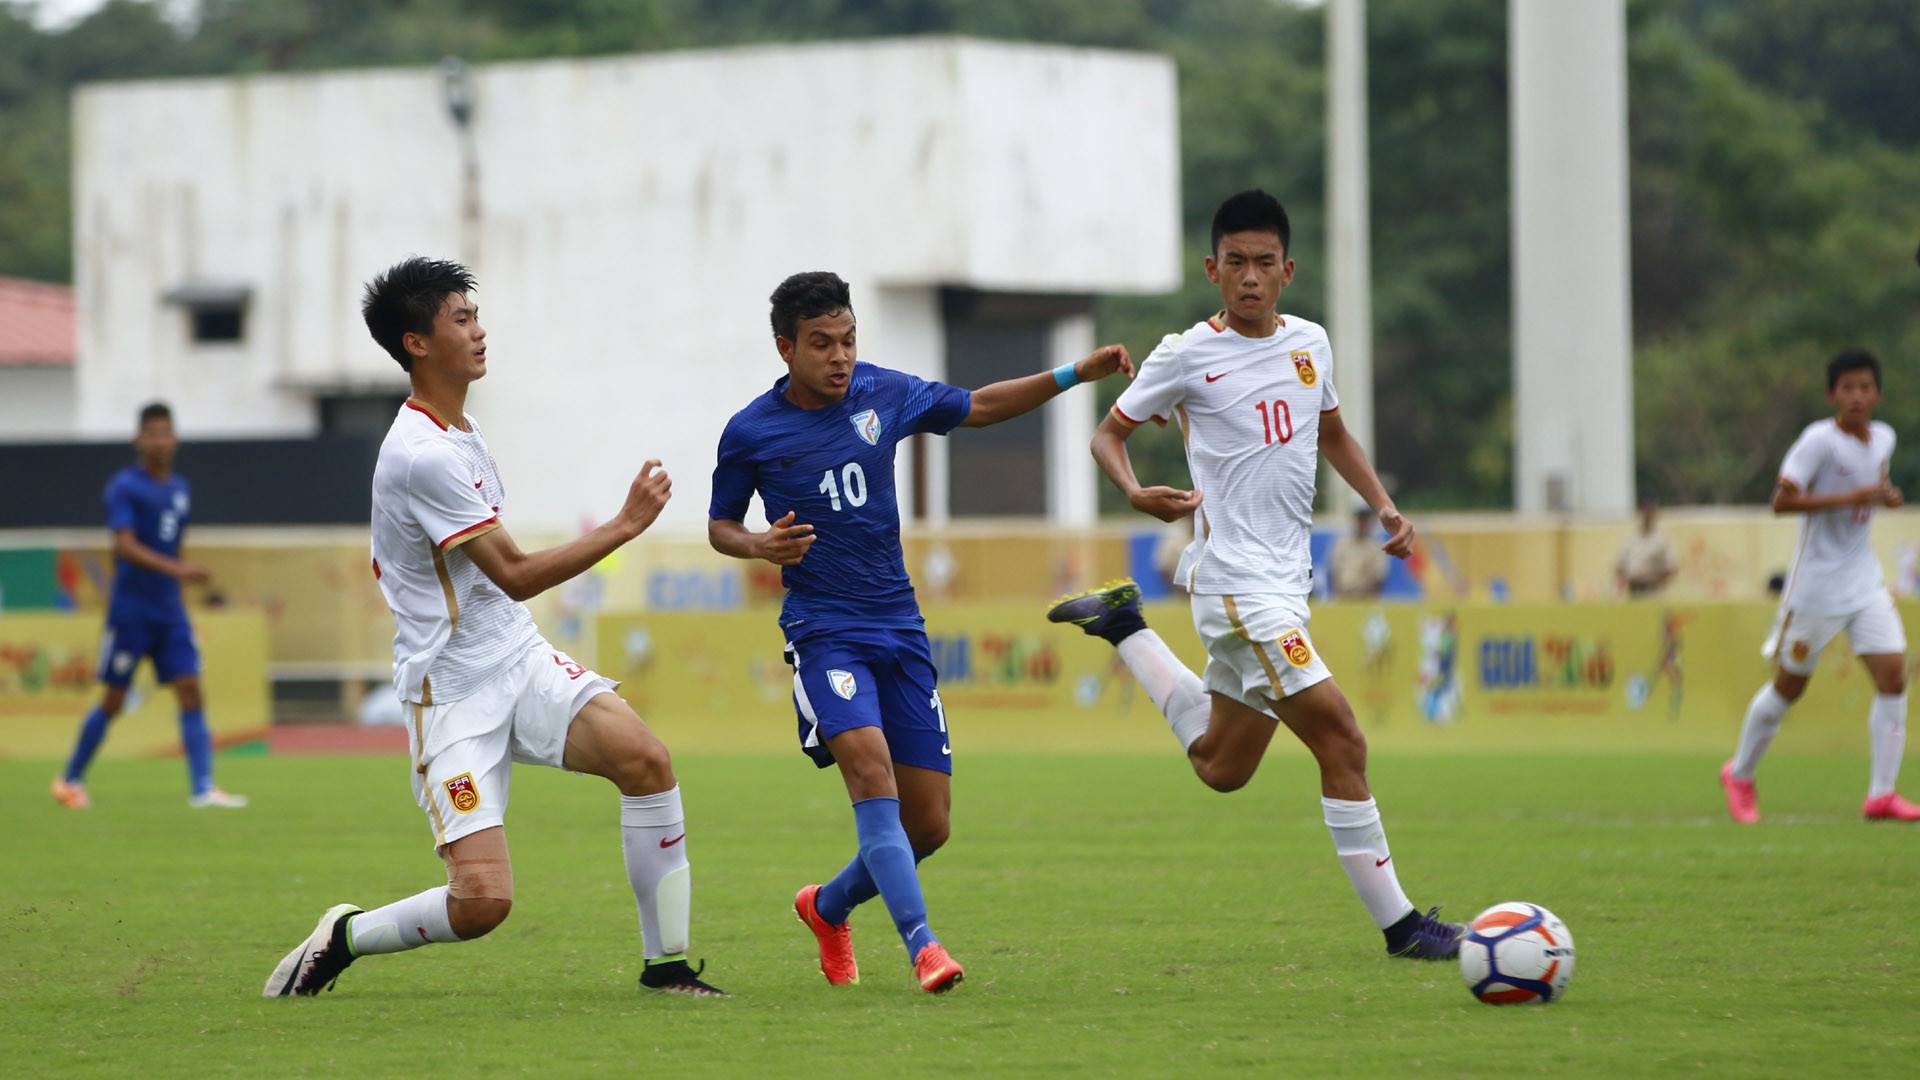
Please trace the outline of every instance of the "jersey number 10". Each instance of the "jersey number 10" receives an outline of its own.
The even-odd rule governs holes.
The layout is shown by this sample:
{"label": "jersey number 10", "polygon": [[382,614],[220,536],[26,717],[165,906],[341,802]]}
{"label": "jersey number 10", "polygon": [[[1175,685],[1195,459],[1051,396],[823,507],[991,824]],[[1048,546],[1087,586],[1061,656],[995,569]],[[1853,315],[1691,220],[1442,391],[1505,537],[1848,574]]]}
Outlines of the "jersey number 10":
{"label": "jersey number 10", "polygon": [[1262,417],[1266,445],[1276,442],[1284,444],[1290,441],[1294,433],[1289,408],[1285,400],[1276,399],[1272,404],[1271,413],[1267,402],[1257,402],[1256,407]]}
{"label": "jersey number 10", "polygon": [[863,469],[858,462],[851,462],[844,467],[841,474],[842,484],[837,484],[833,470],[826,470],[817,490],[829,496],[832,509],[836,511],[842,510],[842,485],[846,501],[855,507],[863,506],[869,497]]}

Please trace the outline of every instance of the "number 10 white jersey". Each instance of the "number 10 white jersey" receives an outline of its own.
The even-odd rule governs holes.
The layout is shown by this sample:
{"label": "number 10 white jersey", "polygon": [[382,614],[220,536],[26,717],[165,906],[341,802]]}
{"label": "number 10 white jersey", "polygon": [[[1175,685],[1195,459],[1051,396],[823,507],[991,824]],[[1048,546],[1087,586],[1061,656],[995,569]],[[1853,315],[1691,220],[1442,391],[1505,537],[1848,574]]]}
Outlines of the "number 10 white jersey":
{"label": "number 10 white jersey", "polygon": [[1338,408],[1329,341],[1321,325],[1292,316],[1276,316],[1276,331],[1266,338],[1248,338],[1227,327],[1223,313],[1164,340],[1143,363],[1134,381],[1121,395],[1112,411],[1124,424],[1179,421],[1194,486],[1202,495],[1196,539],[1187,549],[1175,574],[1191,593],[1208,595],[1310,591],[1312,512],[1316,487],[1320,417]]}

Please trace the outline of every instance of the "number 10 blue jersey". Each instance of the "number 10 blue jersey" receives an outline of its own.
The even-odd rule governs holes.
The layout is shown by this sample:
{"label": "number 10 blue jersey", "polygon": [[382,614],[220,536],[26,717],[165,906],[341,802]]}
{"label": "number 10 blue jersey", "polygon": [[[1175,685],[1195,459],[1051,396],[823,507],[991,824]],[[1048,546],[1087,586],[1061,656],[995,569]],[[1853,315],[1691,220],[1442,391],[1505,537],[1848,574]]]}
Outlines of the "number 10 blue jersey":
{"label": "number 10 blue jersey", "polygon": [[969,391],[864,363],[856,363],[844,399],[824,409],[805,410],[785,399],[786,376],[731,418],[720,439],[709,514],[715,520],[744,520],[753,493],[758,490],[769,524],[793,510],[796,524],[813,524],[816,539],[799,564],[783,568],[782,583],[789,589],[779,623],[791,642],[834,628],[919,629],[924,626],[903,561],[894,475],[895,446],[907,436],[922,433],[945,435],[966,418],[972,405]]}

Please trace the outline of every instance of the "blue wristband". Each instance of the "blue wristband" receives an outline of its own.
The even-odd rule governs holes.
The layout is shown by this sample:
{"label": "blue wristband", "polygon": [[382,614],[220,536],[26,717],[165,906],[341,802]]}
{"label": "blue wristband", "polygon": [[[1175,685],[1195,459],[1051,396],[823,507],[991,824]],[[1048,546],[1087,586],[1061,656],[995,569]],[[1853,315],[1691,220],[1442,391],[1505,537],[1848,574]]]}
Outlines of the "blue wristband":
{"label": "blue wristband", "polygon": [[1075,375],[1074,364],[1064,364],[1052,370],[1052,374],[1059,388],[1063,390],[1070,388],[1079,384],[1081,380]]}

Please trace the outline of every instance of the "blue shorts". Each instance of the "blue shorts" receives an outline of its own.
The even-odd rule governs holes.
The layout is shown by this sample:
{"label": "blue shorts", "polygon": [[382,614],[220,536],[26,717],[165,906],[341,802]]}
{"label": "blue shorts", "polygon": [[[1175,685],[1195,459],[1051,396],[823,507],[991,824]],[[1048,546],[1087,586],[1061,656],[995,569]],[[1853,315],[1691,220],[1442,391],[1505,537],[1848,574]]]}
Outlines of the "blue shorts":
{"label": "blue shorts", "polygon": [[786,658],[794,667],[794,696],[801,749],[822,769],[835,763],[825,743],[836,734],[858,727],[881,727],[894,762],[950,774],[951,749],[935,671],[923,630],[838,630],[786,645]]}
{"label": "blue shorts", "polygon": [[123,688],[129,686],[141,659],[151,657],[158,682],[164,684],[173,682],[177,677],[197,675],[199,671],[199,654],[191,627],[185,618],[162,620],[131,617],[107,621],[102,647],[98,678],[109,686]]}

